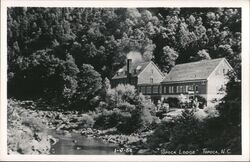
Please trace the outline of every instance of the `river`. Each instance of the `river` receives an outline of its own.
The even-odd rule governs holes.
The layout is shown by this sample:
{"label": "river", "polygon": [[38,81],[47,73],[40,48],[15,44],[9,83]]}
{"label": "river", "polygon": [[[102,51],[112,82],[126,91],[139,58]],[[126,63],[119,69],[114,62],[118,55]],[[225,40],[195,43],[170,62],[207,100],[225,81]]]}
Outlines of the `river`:
{"label": "river", "polygon": [[68,154],[73,155],[121,155],[121,153],[115,153],[114,150],[119,147],[118,146],[114,144],[108,143],[105,142],[100,139],[96,138],[83,136],[77,133],[72,132],[70,135],[65,135],[55,130],[48,130],[48,134],[53,136],[55,138],[60,140],[55,144],[51,146],[51,154],[60,155],[64,155]]}

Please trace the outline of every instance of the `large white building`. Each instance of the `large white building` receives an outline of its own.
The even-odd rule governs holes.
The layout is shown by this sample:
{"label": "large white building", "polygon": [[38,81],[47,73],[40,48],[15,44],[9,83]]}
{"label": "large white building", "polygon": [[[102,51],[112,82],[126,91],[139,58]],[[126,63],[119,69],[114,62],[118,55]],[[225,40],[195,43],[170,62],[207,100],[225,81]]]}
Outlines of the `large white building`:
{"label": "large white building", "polygon": [[178,97],[180,94],[189,95],[189,94],[203,96],[207,101],[207,105],[211,104],[215,101],[220,99],[225,96],[226,84],[229,80],[227,73],[233,69],[225,58],[218,58],[220,59],[205,60],[177,65],[166,75],[165,79],[161,82],[162,88],[162,94],[165,98],[172,97]]}

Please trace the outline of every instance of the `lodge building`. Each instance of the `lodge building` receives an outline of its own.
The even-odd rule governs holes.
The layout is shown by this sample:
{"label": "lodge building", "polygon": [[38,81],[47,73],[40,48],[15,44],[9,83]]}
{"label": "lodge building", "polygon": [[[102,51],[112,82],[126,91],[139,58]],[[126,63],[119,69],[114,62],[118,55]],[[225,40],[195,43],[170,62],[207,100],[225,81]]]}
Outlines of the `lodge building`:
{"label": "lodge building", "polygon": [[132,59],[127,61],[127,66],[125,66],[117,72],[117,74],[112,78],[111,83],[113,88],[119,84],[131,84],[135,86],[139,92],[145,95],[149,95],[153,98],[162,98],[177,97],[181,94],[189,96],[193,96],[198,95],[204,97],[207,101],[208,105],[212,103],[212,101],[221,99],[225,94],[225,85],[229,80],[226,74],[233,69],[225,58],[218,58],[220,59],[204,60],[195,62],[180,64],[176,65],[168,74],[163,74],[160,70],[152,61],[148,62],[138,63],[132,63]]}

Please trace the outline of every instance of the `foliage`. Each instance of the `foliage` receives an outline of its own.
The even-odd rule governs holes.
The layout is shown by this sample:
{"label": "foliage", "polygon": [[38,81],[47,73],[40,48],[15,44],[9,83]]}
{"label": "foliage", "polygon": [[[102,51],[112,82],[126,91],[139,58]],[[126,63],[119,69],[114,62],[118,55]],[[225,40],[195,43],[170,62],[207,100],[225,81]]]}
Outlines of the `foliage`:
{"label": "foliage", "polygon": [[189,110],[184,110],[181,116],[175,120],[175,125],[172,131],[171,145],[169,149],[177,149],[175,150],[182,149],[186,150],[199,149],[204,148],[204,143],[203,145],[205,135],[204,132],[203,123],[194,117],[194,112]]}
{"label": "foliage", "polygon": [[176,59],[178,58],[178,53],[174,50],[168,46],[165,46],[163,49],[163,55],[161,60],[162,60],[161,64],[160,64],[162,68],[163,72],[169,72],[172,67],[174,67]]}
{"label": "foliage", "polygon": [[93,102],[92,104],[96,103],[98,99],[95,99],[95,98],[100,90],[102,85],[102,80],[100,74],[94,70],[94,69],[91,65],[85,64],[84,63],[80,69],[79,68],[80,72],[77,75],[78,81],[78,85],[74,100],[75,102],[73,105],[79,109],[83,111],[85,111],[91,108],[91,106],[92,106],[90,101],[94,101]]}
{"label": "foliage", "polygon": [[86,114],[83,114],[80,120],[81,120],[79,125],[81,129],[82,128],[92,128],[95,122],[94,119],[90,116]]}
{"label": "foliage", "polygon": [[179,99],[175,97],[168,97],[166,101],[169,105],[171,107],[179,107],[180,103]]}
{"label": "foliage", "polygon": [[117,106],[117,104],[124,103],[124,102],[133,103],[136,96],[136,92],[135,87],[127,84],[126,85],[120,84],[118,86],[112,89],[107,89],[107,94],[106,101],[109,105],[110,110],[111,109]]}
{"label": "foliage", "polygon": [[199,108],[203,109],[204,107],[207,103],[207,102],[206,98],[203,97],[199,95],[195,95],[194,98],[198,98],[197,99],[199,103]]}
{"label": "foliage", "polygon": [[[133,50],[141,54],[143,59],[147,61],[152,60],[160,67],[162,71],[167,72],[176,64],[202,59],[226,57],[239,77],[241,66],[241,9],[237,8],[140,8],[57,8],[13,7],[7,10],[8,28],[7,34],[8,48],[8,92],[9,97],[22,97],[24,92],[26,98],[48,96],[52,101],[60,100],[60,102],[66,101],[65,105],[70,105],[78,85],[76,74],[83,64],[90,64],[100,74],[102,78],[111,78],[117,70],[124,65],[127,54]],[[69,73],[70,69],[67,68],[74,68],[73,73]]]}
{"label": "foliage", "polygon": [[175,118],[173,122],[163,122],[157,127],[152,135],[149,139],[150,147],[152,148],[159,147],[163,149],[163,148],[167,150],[174,150],[178,152],[178,150],[194,150],[204,148],[205,133],[204,132],[204,124],[200,121],[194,116],[194,112],[187,109],[183,111],[181,116]]}
{"label": "foliage", "polygon": [[153,118],[154,112],[154,105],[142,95],[136,93],[134,86],[121,84],[116,87],[107,91],[106,104],[102,102],[99,106],[99,110],[100,112],[96,119],[95,127],[105,129],[109,128],[116,127],[119,132],[124,133],[131,133],[136,131],[139,132],[145,130],[149,128],[153,122],[156,122],[156,119]]}
{"label": "foliage", "polygon": [[[241,115],[242,117],[241,110],[241,81],[240,81],[234,77],[236,77],[236,75],[229,75],[230,80],[227,84],[226,95],[222,100],[222,102],[217,106],[217,110],[219,111],[220,116],[217,118],[212,118],[207,121],[207,126],[211,132],[207,132],[212,136],[208,142],[212,145],[213,149],[215,147],[223,147],[227,149],[230,149],[233,153],[234,154],[240,154],[241,152]],[[219,125],[215,123],[220,123]]]}
{"label": "foliage", "polygon": [[199,50],[196,56],[194,56],[193,60],[196,61],[203,60],[207,60],[211,59],[211,58],[208,52],[206,51],[208,50],[203,49],[201,50]]}
{"label": "foliage", "polygon": [[171,130],[171,129],[173,125],[172,123],[165,122],[161,122],[156,128],[154,131],[153,135],[149,136],[148,139],[149,147],[153,149],[159,147],[161,146],[159,145],[170,142]]}

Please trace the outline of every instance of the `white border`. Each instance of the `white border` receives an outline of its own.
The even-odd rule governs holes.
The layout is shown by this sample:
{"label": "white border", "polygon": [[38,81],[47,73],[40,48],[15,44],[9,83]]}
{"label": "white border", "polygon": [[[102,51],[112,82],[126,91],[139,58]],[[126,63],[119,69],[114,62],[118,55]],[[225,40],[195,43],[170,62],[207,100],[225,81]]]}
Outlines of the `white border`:
{"label": "white border", "polygon": [[[71,0],[65,1],[43,0],[45,1],[37,0],[30,1],[24,0],[2,0],[1,3],[1,83],[0,88],[1,92],[0,100],[1,104],[0,115],[0,136],[0,161],[42,161],[40,160],[47,161],[249,161],[249,94],[249,43],[249,0],[190,0],[166,0],[144,1],[126,0],[108,1],[102,0],[96,1],[92,0],[84,1],[69,1]],[[7,155],[7,78],[7,31],[6,27],[7,17],[7,7],[19,7],[17,6],[36,7],[241,7],[242,9],[242,88],[242,130],[242,155],[189,155],[188,156],[182,155],[145,155],[103,155]]]}

